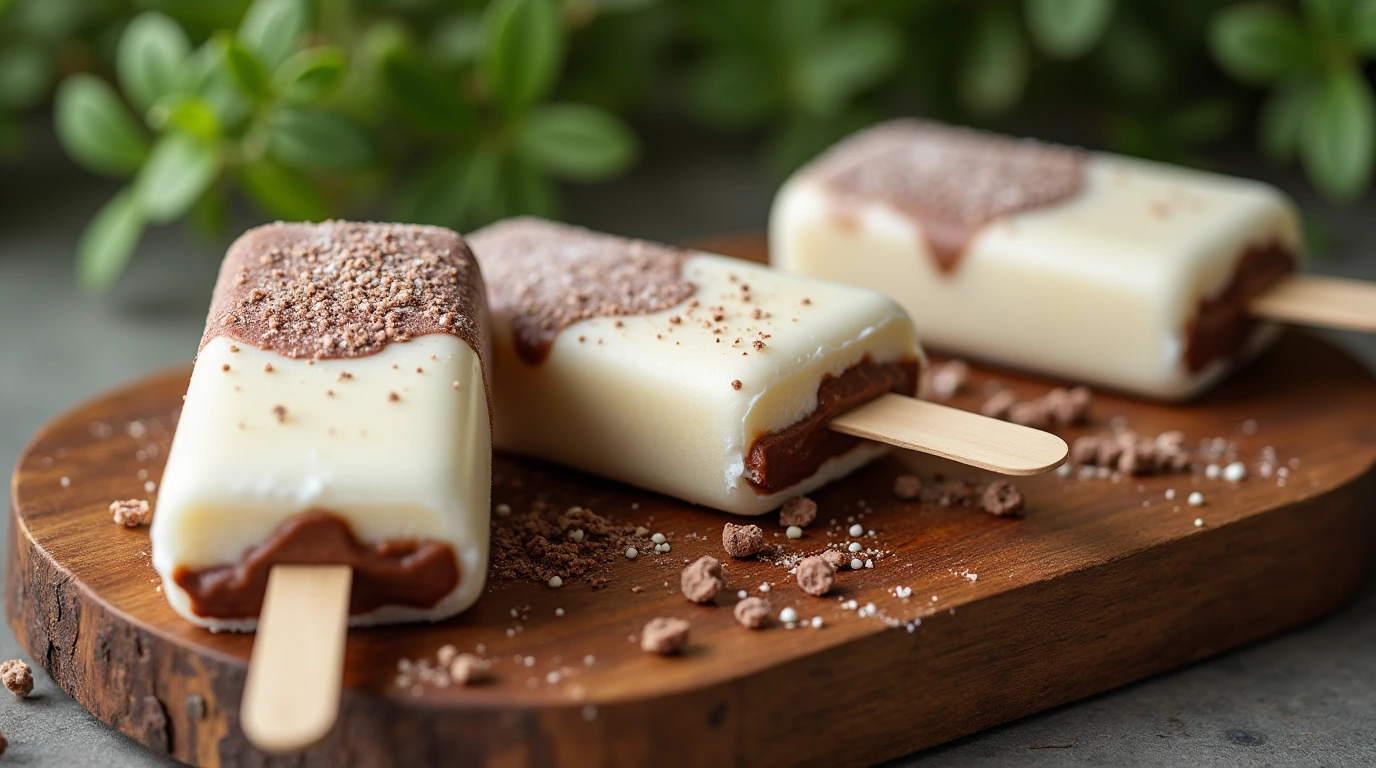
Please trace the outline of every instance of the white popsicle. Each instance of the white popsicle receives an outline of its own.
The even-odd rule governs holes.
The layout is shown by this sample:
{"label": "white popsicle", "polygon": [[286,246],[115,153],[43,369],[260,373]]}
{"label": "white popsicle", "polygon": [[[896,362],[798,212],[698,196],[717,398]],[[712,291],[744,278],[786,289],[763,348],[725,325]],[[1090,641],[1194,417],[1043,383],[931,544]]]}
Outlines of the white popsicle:
{"label": "white popsicle", "polygon": [[232,245],[220,275],[208,323],[162,481],[152,529],[153,562],[171,605],[188,620],[219,631],[254,628],[270,568],[285,564],[345,564],[353,569],[351,624],[438,619],[460,612],[479,597],[487,569],[491,447],[484,365],[487,341],[482,281],[466,245],[455,233],[440,228],[330,222],[321,225],[279,224],[252,230]]}
{"label": "white popsicle", "polygon": [[771,260],[785,270],[878,290],[896,299],[911,315],[928,345],[962,355],[1164,399],[1185,398],[1203,390],[1272,339],[1275,329],[1254,319],[1248,303],[1295,269],[1300,249],[1297,215],[1280,191],[1262,183],[1132,159],[1013,139],[913,120],[898,120],[863,131],[843,141],[787,181],[776,197],[770,221]]}

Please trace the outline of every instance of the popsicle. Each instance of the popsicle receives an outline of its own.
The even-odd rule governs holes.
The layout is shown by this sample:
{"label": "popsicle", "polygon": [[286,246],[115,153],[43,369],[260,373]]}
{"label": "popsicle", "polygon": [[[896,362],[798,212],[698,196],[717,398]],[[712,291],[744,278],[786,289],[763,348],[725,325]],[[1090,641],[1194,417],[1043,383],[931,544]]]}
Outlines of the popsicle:
{"label": "popsicle", "polygon": [[957,354],[1162,399],[1182,399],[1202,391],[1266,345],[1277,331],[1264,317],[1370,329],[1376,315],[1376,293],[1354,282],[1294,277],[1301,255],[1299,223],[1291,203],[1276,189],[1260,182],[903,118],[878,125],[847,138],[794,175],[777,193],[770,219],[771,261],[784,270],[869,288],[893,297],[909,312],[929,345]]}
{"label": "popsicle", "polygon": [[917,428],[879,438],[1005,471],[1030,474],[1052,468],[1064,458],[1064,442],[1036,430],[1004,431],[1006,424],[912,399],[924,358],[911,322],[896,303],[874,292],[782,273],[739,260],[602,234],[537,219],[514,219],[494,224],[468,236],[487,281],[493,321],[495,445],[733,513],[757,515],[850,472],[881,455],[887,447],[871,440],[888,423],[919,414]]}
{"label": "popsicle", "polygon": [[[291,749],[326,731],[335,718],[345,620],[354,625],[447,618],[471,605],[481,593],[487,570],[491,463],[486,302],[481,276],[467,246],[456,233],[435,227],[329,222],[321,224],[273,224],[248,231],[231,246],[221,268],[205,330],[162,480],[152,527],[152,559],[171,607],[188,620],[212,630],[252,630],[264,613],[245,695],[244,729],[264,749]],[[307,709],[316,715],[301,743],[280,732]],[[302,682],[306,669],[316,669],[334,698]],[[302,619],[304,607],[319,615],[312,623]],[[274,686],[272,665],[287,683]]]}

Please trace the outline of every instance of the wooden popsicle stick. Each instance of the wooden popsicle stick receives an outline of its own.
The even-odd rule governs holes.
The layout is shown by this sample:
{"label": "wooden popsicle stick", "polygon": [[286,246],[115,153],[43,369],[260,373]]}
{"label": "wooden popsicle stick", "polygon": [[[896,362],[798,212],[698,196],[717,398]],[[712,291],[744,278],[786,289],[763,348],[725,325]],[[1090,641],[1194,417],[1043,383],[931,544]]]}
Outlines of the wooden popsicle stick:
{"label": "wooden popsicle stick", "polygon": [[241,725],[246,736],[256,746],[270,753],[299,752],[319,740],[331,729],[338,714],[349,613],[351,568],[340,565],[275,565],[271,571],[248,670],[240,713]]}
{"label": "wooden popsicle stick", "polygon": [[1352,279],[1299,275],[1282,280],[1264,294],[1252,300],[1249,309],[1254,316],[1290,323],[1376,333],[1376,283]]}
{"label": "wooden popsicle stick", "polygon": [[1056,468],[1066,460],[1069,449],[1064,440],[1054,434],[915,398],[889,393],[870,401],[832,420],[828,427],[835,431],[937,456],[1006,475],[1023,476],[1041,474]]}

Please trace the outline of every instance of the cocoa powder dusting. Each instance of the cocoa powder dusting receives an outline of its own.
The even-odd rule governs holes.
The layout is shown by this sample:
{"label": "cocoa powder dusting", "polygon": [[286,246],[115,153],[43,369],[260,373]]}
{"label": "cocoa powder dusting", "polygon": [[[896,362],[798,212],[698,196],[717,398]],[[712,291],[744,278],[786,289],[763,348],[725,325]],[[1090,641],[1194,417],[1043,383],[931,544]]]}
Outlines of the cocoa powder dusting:
{"label": "cocoa powder dusting", "polygon": [[455,231],[427,226],[329,221],[320,224],[276,223],[249,230],[232,244],[222,264],[201,346],[222,336],[291,358],[352,358],[376,354],[389,344],[428,334],[446,333],[464,340],[486,363],[486,302],[482,277],[468,247]]}
{"label": "cocoa powder dusting", "polygon": [[545,585],[555,575],[567,583],[573,580],[585,581],[595,589],[606,585],[608,573],[614,565],[625,562],[627,547],[633,547],[644,553],[654,549],[647,533],[637,534],[637,525],[618,523],[587,508],[557,506],[537,498],[523,509],[513,507],[511,513],[492,517],[489,578],[495,581],[528,580]]}
{"label": "cocoa powder dusting", "polygon": [[828,151],[804,172],[826,185],[844,207],[878,202],[889,205],[918,222],[939,270],[953,273],[969,241],[988,223],[1002,216],[1053,205],[1077,195],[1084,186],[1086,152],[1082,150],[912,119],[898,119],[861,131]]}
{"label": "cocoa powder dusting", "polygon": [[578,227],[532,218],[514,218],[493,224],[470,235],[469,239],[490,285],[493,313],[509,318],[518,354],[529,364],[542,362],[561,330],[581,320],[598,317],[645,315],[667,309],[690,299],[697,288],[683,277],[683,264],[689,252],[667,246],[596,233]]}

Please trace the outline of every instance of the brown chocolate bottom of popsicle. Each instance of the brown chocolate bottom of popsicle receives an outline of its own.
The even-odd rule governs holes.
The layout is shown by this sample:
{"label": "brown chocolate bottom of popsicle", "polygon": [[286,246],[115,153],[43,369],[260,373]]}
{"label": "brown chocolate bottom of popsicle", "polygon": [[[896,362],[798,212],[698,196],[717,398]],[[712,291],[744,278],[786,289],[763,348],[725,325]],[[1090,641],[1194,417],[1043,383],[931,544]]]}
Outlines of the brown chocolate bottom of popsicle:
{"label": "brown chocolate bottom of popsicle", "polygon": [[1249,306],[1252,300],[1263,293],[1296,268],[1296,258],[1291,249],[1277,243],[1249,247],[1240,256],[1229,281],[1218,295],[1201,300],[1195,315],[1186,328],[1184,361],[1190,373],[1197,373],[1213,361],[1231,359],[1241,351],[1260,324],[1250,315]]}
{"label": "brown chocolate bottom of popsicle", "polygon": [[359,541],[348,522],[334,512],[312,509],[294,516],[278,527],[267,540],[249,550],[239,563],[198,570],[181,567],[174,572],[174,580],[190,597],[192,610],[199,616],[221,619],[254,618],[260,614],[271,567],[278,564],[344,564],[353,569],[350,615],[367,613],[385,606],[401,606],[422,609],[432,608],[459,584],[460,568],[452,546],[433,540],[397,539],[368,544]]}
{"label": "brown chocolate bottom of popsicle", "polygon": [[838,376],[826,376],[820,384],[817,395],[817,406],[811,414],[785,429],[759,436],[750,445],[745,464],[750,485],[762,495],[780,492],[813,476],[828,459],[849,452],[864,440],[830,431],[828,424],[833,418],[888,391],[911,396],[916,393],[920,363],[914,359],[880,364],[867,356]]}

